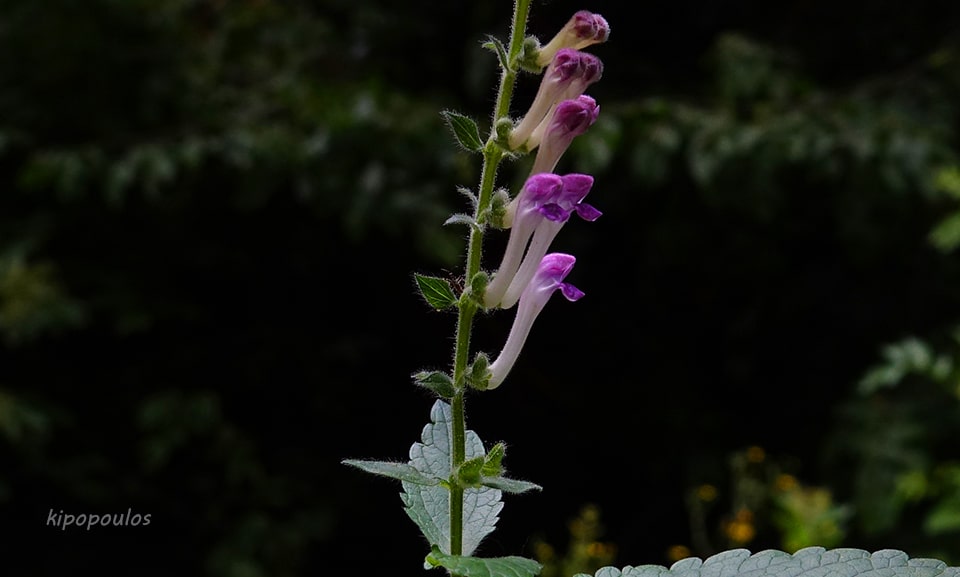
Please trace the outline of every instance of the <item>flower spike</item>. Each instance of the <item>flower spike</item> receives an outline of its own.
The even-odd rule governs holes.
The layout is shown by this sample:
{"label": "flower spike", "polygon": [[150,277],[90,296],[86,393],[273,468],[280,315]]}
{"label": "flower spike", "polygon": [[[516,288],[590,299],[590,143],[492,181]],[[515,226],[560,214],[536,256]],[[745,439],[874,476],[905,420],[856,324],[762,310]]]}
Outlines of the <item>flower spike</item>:
{"label": "flower spike", "polygon": [[555,290],[559,289],[567,300],[576,301],[585,294],[573,285],[563,282],[572,269],[577,259],[570,254],[553,253],[543,257],[534,276],[524,290],[520,300],[516,316],[505,345],[495,361],[489,366],[490,374],[488,389],[496,388],[502,383],[516,361],[535,320]]}

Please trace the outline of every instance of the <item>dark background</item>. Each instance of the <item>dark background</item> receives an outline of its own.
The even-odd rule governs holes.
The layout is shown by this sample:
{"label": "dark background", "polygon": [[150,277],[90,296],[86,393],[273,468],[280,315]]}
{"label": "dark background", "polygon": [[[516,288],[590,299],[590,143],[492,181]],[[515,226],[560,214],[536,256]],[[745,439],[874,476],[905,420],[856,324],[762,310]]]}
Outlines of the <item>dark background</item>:
{"label": "dark background", "polygon": [[[416,293],[411,274],[455,275],[461,270],[465,230],[441,226],[448,214],[468,210],[456,186],[476,187],[480,160],[456,149],[438,111],[450,109],[474,116],[487,131],[497,72],[493,55],[479,47],[487,33],[506,40],[510,2],[187,0],[1,0],[0,33],[0,573],[43,576],[97,569],[102,575],[320,575],[349,570],[417,574],[428,547],[402,511],[398,484],[344,467],[342,458],[404,459],[426,422],[433,399],[408,379],[414,370],[447,368],[455,317],[429,310]],[[951,363],[958,351],[951,334],[960,316],[960,264],[954,254],[957,224],[936,229],[959,208],[948,174],[957,168],[960,94],[960,6],[955,2],[549,2],[533,1],[528,31],[546,41],[579,8],[602,13],[611,24],[610,42],[589,48],[605,62],[604,78],[588,91],[601,104],[601,118],[561,161],[559,172],[586,171],[597,179],[589,201],[605,213],[595,224],[571,220],[552,247],[579,257],[569,280],[587,293],[577,304],[555,297],[538,320],[517,366],[500,390],[468,397],[468,426],[489,444],[507,441],[510,473],[544,485],[543,493],[507,497],[498,530],[480,547],[482,555],[531,555],[536,537],[564,546],[567,522],[585,503],[597,504],[618,565],[669,562],[668,547],[691,542],[686,495],[704,482],[718,486],[722,502],[734,495],[729,455],[755,445],[805,483],[829,488],[836,501],[855,505],[842,545],[872,549],[892,547],[960,562],[960,526],[932,532],[923,520],[939,506],[960,515],[960,481],[948,481],[871,523],[906,472],[934,475],[960,459],[956,374],[937,378],[919,359],[878,393],[858,393],[857,383],[884,360],[881,347],[913,335]],[[44,525],[50,508],[76,514],[126,511],[152,514],[150,526],[61,531]],[[510,329],[511,311],[479,316],[473,344],[494,355]],[[497,181],[515,192],[530,159],[505,164]],[[538,86],[529,74],[518,85],[512,113],[519,117]],[[483,266],[496,267],[506,235],[491,232]],[[785,547],[769,525],[747,548]]]}

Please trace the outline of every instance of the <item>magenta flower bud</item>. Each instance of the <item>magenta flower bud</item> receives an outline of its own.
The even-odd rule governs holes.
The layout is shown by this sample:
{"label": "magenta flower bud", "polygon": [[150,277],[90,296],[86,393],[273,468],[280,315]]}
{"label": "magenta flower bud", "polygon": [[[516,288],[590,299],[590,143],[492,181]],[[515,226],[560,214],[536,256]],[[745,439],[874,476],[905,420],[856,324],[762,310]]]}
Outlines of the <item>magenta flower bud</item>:
{"label": "magenta flower bud", "polygon": [[577,261],[571,254],[553,253],[543,257],[534,276],[526,286],[521,296],[516,316],[505,344],[497,359],[489,366],[490,378],[488,389],[494,389],[502,383],[516,361],[535,320],[555,290],[559,289],[567,300],[576,301],[585,294],[571,284],[563,282]]}
{"label": "magenta flower bud", "polygon": [[510,308],[516,303],[536,273],[537,269],[554,239],[572,214],[575,213],[585,220],[593,221],[601,216],[601,212],[583,201],[592,188],[594,180],[590,175],[574,173],[562,176],[563,188],[555,197],[553,202],[543,204],[538,210],[542,217],[537,224],[523,260],[503,294],[499,304],[503,308]]}
{"label": "magenta flower bud", "polygon": [[[509,146],[515,149],[526,143],[534,131],[553,110],[559,101],[566,99],[573,99],[582,94],[590,84],[600,79],[603,68],[602,63],[596,56],[571,49],[561,49],[556,54],[545,72],[534,100],[525,116],[510,133]],[[534,148],[537,143],[528,143],[529,148]]]}
{"label": "magenta flower bud", "polygon": [[540,50],[538,57],[538,64],[542,66],[546,65],[560,49],[567,48],[580,49],[598,43],[604,42],[608,39],[610,31],[609,25],[603,17],[585,10],[577,12],[557,34],[544,46]]}
{"label": "magenta flower bud", "polygon": [[594,55],[588,53],[580,52],[580,63],[582,71],[569,85],[563,95],[562,99],[574,99],[582,95],[589,86],[601,79],[603,71],[603,65],[601,60]]}
{"label": "magenta flower bud", "polygon": [[560,158],[567,149],[575,137],[585,132],[596,120],[599,114],[599,106],[594,99],[586,95],[581,95],[576,98],[560,102],[553,114],[542,122],[533,133],[531,140],[540,144],[531,172],[535,173],[544,172],[553,172]]}
{"label": "magenta flower bud", "polygon": [[537,226],[543,218],[541,210],[544,205],[556,202],[563,189],[563,180],[559,175],[549,173],[531,175],[520,192],[507,208],[507,214],[511,216],[512,224],[511,231],[501,264],[493,278],[487,286],[484,295],[484,304],[489,307],[495,306],[499,303],[521,264],[524,251]]}

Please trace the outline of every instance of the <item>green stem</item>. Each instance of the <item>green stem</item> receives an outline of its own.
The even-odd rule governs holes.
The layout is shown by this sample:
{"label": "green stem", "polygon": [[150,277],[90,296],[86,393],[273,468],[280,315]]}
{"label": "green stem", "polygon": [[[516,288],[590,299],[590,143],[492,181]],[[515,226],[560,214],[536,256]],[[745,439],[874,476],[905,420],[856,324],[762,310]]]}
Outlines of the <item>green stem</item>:
{"label": "green stem", "polygon": [[[477,306],[472,302],[462,302],[459,309],[456,331],[454,357],[453,378],[457,391],[452,400],[452,432],[451,471],[453,476],[465,459],[465,377],[468,364],[472,324]],[[503,158],[503,151],[492,142],[495,132],[496,120],[508,116],[517,70],[507,69],[502,72],[495,108],[490,140],[484,150],[477,206],[474,218],[478,219],[491,202],[498,167]],[[463,523],[463,488],[453,477],[450,492],[450,554],[462,555]],[[511,67],[522,49],[530,0],[516,0],[508,54]],[[472,227],[469,237],[466,260],[465,281],[469,285],[481,266],[483,231]]]}

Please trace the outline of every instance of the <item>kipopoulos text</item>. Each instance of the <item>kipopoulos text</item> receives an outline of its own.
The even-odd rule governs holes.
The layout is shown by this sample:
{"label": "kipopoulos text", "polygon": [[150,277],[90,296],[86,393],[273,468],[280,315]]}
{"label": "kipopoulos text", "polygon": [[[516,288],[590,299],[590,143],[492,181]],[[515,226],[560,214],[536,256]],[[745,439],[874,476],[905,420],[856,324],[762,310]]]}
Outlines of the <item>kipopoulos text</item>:
{"label": "kipopoulos text", "polygon": [[50,508],[46,521],[46,526],[56,528],[65,531],[69,528],[83,528],[88,531],[100,527],[144,527],[151,524],[151,513],[142,514],[136,513],[129,507],[126,513],[113,513],[105,514],[83,513],[78,514],[66,513],[62,510],[56,511]]}

